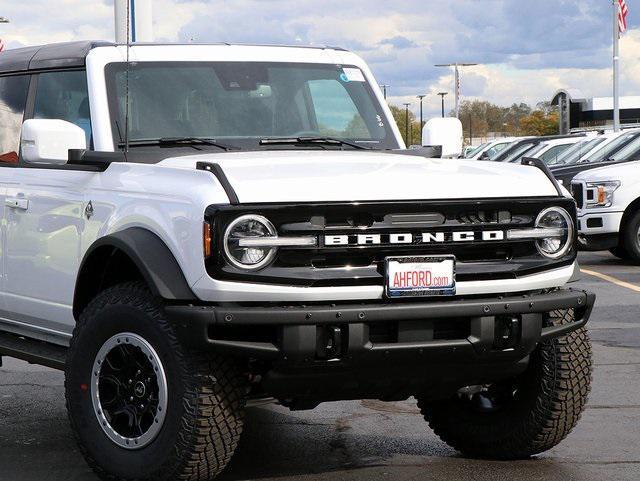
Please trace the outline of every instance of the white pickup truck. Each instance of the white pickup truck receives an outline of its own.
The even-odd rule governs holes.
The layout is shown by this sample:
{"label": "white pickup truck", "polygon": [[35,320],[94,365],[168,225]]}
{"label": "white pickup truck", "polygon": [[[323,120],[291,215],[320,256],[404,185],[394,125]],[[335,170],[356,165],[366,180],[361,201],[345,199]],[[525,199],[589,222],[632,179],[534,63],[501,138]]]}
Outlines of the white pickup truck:
{"label": "white pickup truck", "polygon": [[640,263],[640,161],[628,161],[584,171],[576,176],[572,182],[572,192],[578,206],[579,242],[582,249],[589,250],[608,250],[618,257]]}
{"label": "white pickup truck", "polygon": [[500,459],[522,458],[550,449],[570,433],[585,405],[591,378],[591,348],[585,328],[595,295],[566,287],[576,271],[576,208],[539,161],[520,165],[420,157],[420,151],[407,150],[368,66],[356,55],[337,48],[218,45],[116,45],[104,42],[79,42],[5,51],[0,57],[0,212],[2,219],[0,262],[0,354],[65,370],[68,415],[83,455],[103,480],[210,480],[224,469],[239,442],[247,403],[267,397],[293,409],[310,409],[325,401],[371,398],[393,401],[415,397],[425,418],[440,437],[466,455]]}

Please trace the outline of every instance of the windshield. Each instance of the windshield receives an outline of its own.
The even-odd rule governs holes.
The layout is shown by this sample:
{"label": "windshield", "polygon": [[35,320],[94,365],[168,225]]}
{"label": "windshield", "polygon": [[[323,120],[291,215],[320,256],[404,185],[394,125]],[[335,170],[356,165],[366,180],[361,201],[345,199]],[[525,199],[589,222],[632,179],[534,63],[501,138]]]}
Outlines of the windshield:
{"label": "windshield", "polygon": [[600,162],[608,159],[614,155],[619,150],[639,135],[636,133],[629,133],[621,135],[592,154],[589,155],[588,158],[581,160],[584,162]]}
{"label": "windshield", "polygon": [[526,151],[527,157],[537,157],[537,153],[538,154],[543,150],[548,147],[548,144],[544,143],[542,143],[527,152]]}
{"label": "windshield", "polygon": [[[130,64],[128,85],[129,97],[129,141],[134,145],[138,141],[166,138],[203,138],[215,140],[237,148],[252,149],[263,148],[259,141],[266,138],[327,137],[352,142],[376,149],[393,149],[399,147],[380,105],[360,68],[320,64],[243,62],[142,62]],[[106,71],[114,138],[124,141],[127,80],[126,63],[108,65]],[[306,143],[300,148],[327,148],[327,145]]]}
{"label": "windshield", "polygon": [[612,161],[616,161],[637,160],[638,150],[640,150],[640,136],[636,137],[614,153],[606,159]]}
{"label": "windshield", "polygon": [[488,145],[490,143],[484,143],[468,151],[465,157],[466,158],[471,158],[473,157]]}
{"label": "windshield", "polygon": [[501,160],[504,162],[514,162],[521,158],[525,154],[529,152],[536,145],[532,143],[526,143],[514,148],[511,152],[510,152]]}
{"label": "windshield", "polygon": [[493,146],[486,150],[485,154],[488,159],[492,160],[499,155],[502,150],[513,143],[513,141],[509,141],[505,142],[499,143],[493,145]]}
{"label": "windshield", "polygon": [[592,150],[601,143],[605,141],[605,138],[601,137],[581,141],[575,144],[561,153],[558,157],[550,161],[548,165],[558,165],[571,164],[577,162],[584,155]]}

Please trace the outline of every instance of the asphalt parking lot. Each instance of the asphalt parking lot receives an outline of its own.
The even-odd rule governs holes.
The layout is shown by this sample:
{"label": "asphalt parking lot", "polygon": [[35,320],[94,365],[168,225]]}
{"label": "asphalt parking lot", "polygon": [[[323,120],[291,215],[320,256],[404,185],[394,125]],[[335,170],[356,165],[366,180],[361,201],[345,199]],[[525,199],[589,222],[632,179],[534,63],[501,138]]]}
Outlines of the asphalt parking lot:
{"label": "asphalt parking lot", "polygon": [[[436,438],[419,415],[414,402],[384,403],[372,401],[329,403],[309,412],[293,413],[276,405],[250,409],[244,439],[222,480],[449,480],[462,479],[485,480],[640,480],[640,267],[630,266],[605,253],[590,253],[579,256],[584,273],[580,285],[597,293],[598,300],[589,326],[595,350],[595,370],[593,388],[588,407],[579,425],[560,446],[534,459],[518,462],[492,462],[464,459]],[[0,370],[0,480],[22,481],[95,480],[75,446],[67,421],[63,398],[63,376],[58,372],[7,358]]]}

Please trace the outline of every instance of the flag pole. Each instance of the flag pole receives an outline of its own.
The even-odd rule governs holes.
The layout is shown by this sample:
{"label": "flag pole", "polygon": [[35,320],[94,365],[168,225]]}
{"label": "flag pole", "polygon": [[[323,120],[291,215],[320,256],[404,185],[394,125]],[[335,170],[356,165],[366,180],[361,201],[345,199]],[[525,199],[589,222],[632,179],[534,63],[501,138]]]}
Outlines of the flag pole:
{"label": "flag pole", "polygon": [[619,6],[618,0],[612,0],[613,10],[613,89],[613,126],[614,132],[618,132],[620,128],[619,89],[619,42],[620,34],[618,14]]}

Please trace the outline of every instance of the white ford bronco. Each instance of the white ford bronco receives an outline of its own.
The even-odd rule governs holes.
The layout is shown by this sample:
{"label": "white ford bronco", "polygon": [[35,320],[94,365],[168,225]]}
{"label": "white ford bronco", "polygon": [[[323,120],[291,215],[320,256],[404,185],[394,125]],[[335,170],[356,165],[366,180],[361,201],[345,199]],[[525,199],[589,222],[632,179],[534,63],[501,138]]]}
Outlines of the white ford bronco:
{"label": "white ford bronco", "polygon": [[420,149],[407,151],[371,72],[358,56],[337,48],[218,45],[117,45],[101,42],[81,42],[11,50],[0,54],[0,194],[2,201],[0,284],[0,354],[66,370],[65,392],[70,422],[84,457],[102,478],[112,480],[212,479],[225,468],[239,442],[246,404],[268,398],[292,409],[312,409],[321,402],[370,398],[397,402],[414,396],[427,422],[442,439],[466,455],[498,459],[523,458],[553,447],[570,432],[584,408],[591,380],[591,349],[585,326],[594,302],[594,294],[565,287],[576,271],[576,207],[538,160],[511,165],[425,157]]}

